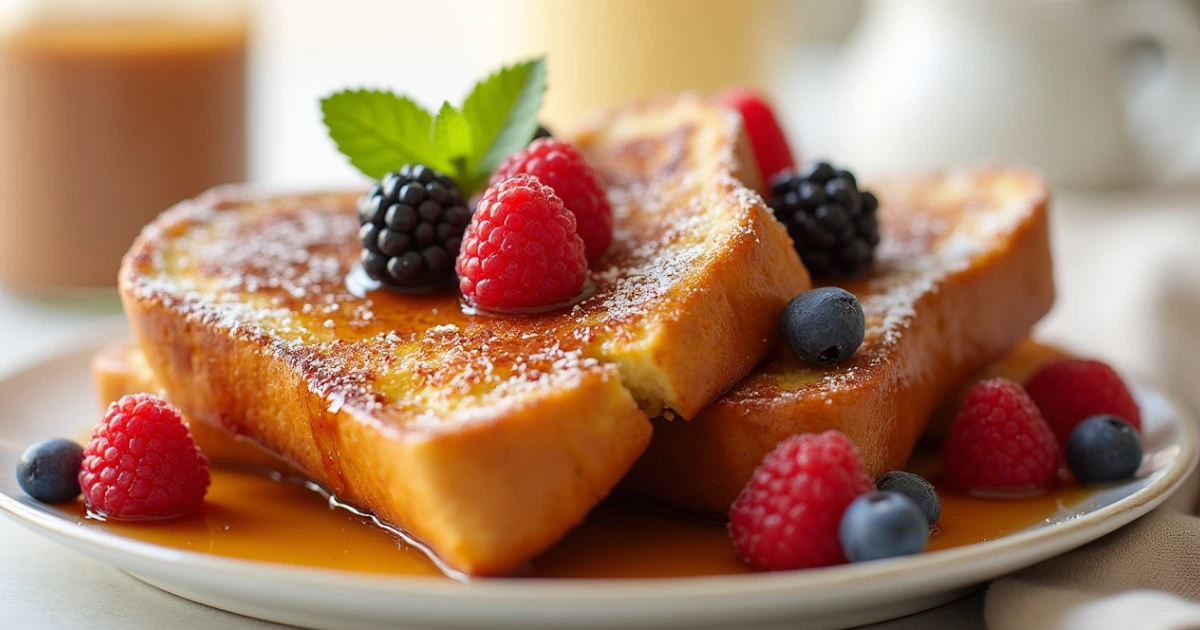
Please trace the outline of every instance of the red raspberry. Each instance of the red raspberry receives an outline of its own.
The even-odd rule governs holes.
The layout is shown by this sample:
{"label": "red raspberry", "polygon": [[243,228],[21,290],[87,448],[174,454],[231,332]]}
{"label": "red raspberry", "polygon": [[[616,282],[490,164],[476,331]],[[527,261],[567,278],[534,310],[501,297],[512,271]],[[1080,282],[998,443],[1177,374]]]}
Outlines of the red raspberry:
{"label": "red raspberry", "polygon": [[550,187],[576,219],[577,231],[584,242],[588,263],[596,263],[610,247],[613,235],[613,222],[612,211],[603,188],[599,185],[591,168],[575,147],[558,139],[544,138],[533,141],[528,147],[510,155],[493,172],[489,184],[493,186],[516,175],[527,174],[536,176],[542,184]]}
{"label": "red raspberry", "polygon": [[91,439],[85,448],[79,480],[85,499],[92,510],[112,518],[123,519],[165,518],[193,511],[201,504],[210,483],[208,460],[197,448],[177,408],[150,394],[127,395],[110,405],[103,419],[94,429]]}
{"label": "red raspberry", "polygon": [[943,472],[952,483],[964,490],[982,489],[1028,490],[1048,488],[1054,480],[1061,463],[1061,455],[1053,433],[1030,398],[1018,383],[999,378],[980,382],[969,390],[963,408],[955,418],[941,452]]}
{"label": "red raspberry", "polygon": [[721,93],[720,100],[741,114],[764,185],[769,182],[771,177],[785,170],[794,170],[796,164],[786,137],[775,116],[772,109],[761,96],[746,88],[730,88]]}
{"label": "red raspberry", "polygon": [[576,221],[550,187],[542,185],[535,176],[519,175],[491,187],[486,191],[464,235],[456,266],[462,292],[469,302],[482,308],[503,309],[539,308],[569,301],[582,290],[587,275],[587,264],[584,254],[584,245],[576,231]]}
{"label": "red raspberry", "polygon": [[1064,359],[1045,366],[1029,380],[1026,389],[1046,420],[1055,432],[1060,444],[1064,445],[1074,428],[1085,419],[1095,414],[1110,414],[1120,417],[1140,432],[1140,411],[1124,382],[1110,366],[1098,361],[1078,359]]}
{"label": "red raspberry", "polygon": [[845,562],[838,536],[839,524],[844,511],[855,498],[874,489],[873,481],[866,473],[857,449],[844,435],[835,430],[819,434],[799,434],[784,440],[764,458],[751,479],[731,507],[729,529],[735,547],[743,560],[757,567],[770,570],[782,570],[828,566]]}

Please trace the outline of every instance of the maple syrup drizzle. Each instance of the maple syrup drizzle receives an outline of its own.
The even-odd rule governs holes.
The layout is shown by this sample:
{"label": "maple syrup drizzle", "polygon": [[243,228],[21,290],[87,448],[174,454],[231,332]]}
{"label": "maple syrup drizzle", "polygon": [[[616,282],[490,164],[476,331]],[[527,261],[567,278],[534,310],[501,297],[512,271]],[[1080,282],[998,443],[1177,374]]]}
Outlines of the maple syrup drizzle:
{"label": "maple syrup drizzle", "polygon": [[420,286],[405,288],[385,287],[381,282],[370,277],[360,263],[355,263],[344,278],[344,285],[348,293],[359,299],[365,299],[375,292],[380,291],[392,291],[402,295],[426,295],[443,291],[455,286],[454,282],[446,282],[430,287]]}
{"label": "maple syrup drizzle", "polygon": [[565,301],[544,306],[532,307],[485,308],[476,305],[464,297],[461,301],[462,312],[467,315],[497,318],[520,317],[532,317],[544,314],[568,310],[582,303],[596,294],[597,286],[589,276],[585,281],[583,286],[576,295]]}
{"label": "maple syrup drizzle", "polygon": [[[598,287],[589,275],[580,291],[575,296],[563,302],[537,307],[487,308],[476,306],[464,297],[458,301],[463,315],[497,318],[520,317],[530,317],[550,313],[569,310],[594,296]],[[344,281],[345,287],[350,294],[360,299],[366,299],[382,291],[391,291],[401,295],[414,296],[426,295],[457,290],[452,282],[433,287],[417,287],[409,289],[387,288],[380,282],[369,277],[361,264],[355,264],[346,276]]]}
{"label": "maple syrup drizzle", "polygon": [[[417,541],[340,501],[304,477],[255,466],[214,462],[212,487],[200,512],[169,521],[135,522],[89,520],[83,502],[63,507],[83,525],[166,547],[250,560],[390,575],[446,577],[463,580],[467,578],[443,565]],[[737,558],[723,524],[634,501],[613,498],[597,507],[582,524],[549,550],[531,562],[521,576],[548,578],[636,578],[729,575],[754,572]],[[1060,511],[1080,504],[1091,494],[1087,489],[1064,484],[1040,496],[1005,500],[974,497],[947,489],[937,469],[936,453],[918,452],[909,468],[931,479],[941,497],[942,515],[928,546],[933,551],[997,539],[1046,521]]]}

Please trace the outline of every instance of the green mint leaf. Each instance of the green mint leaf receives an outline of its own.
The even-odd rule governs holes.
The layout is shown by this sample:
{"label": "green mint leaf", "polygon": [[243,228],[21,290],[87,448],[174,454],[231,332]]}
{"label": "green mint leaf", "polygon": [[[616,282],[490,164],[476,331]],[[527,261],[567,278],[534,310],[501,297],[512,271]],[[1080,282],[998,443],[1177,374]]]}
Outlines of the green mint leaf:
{"label": "green mint leaf", "polygon": [[469,178],[468,170],[473,147],[471,126],[463,113],[451,106],[449,102],[444,102],[433,123],[432,142],[441,158],[452,167],[448,173],[460,183]]}
{"label": "green mint leaf", "polygon": [[527,145],[535,133],[538,125],[537,118],[546,86],[546,70],[544,58],[539,58],[501,69],[477,84],[464,102],[462,112],[471,126],[472,155],[467,166],[470,170],[469,181],[459,183],[471,190],[486,180],[492,171],[505,157]]}
{"label": "green mint leaf", "polygon": [[447,166],[433,146],[431,129],[432,121],[431,115],[409,99],[387,92],[372,90],[352,90],[333,94],[320,101],[324,122],[339,151],[348,157],[351,163],[368,177],[378,179],[408,163],[423,163],[440,170],[448,170]]}

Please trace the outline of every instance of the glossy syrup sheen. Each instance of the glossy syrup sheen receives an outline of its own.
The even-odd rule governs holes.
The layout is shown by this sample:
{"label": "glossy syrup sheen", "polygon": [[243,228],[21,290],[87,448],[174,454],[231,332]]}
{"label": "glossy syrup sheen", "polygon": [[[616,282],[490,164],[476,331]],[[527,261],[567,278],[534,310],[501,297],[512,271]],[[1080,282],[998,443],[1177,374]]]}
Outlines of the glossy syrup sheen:
{"label": "glossy syrup sheen", "polygon": [[[408,545],[367,518],[333,506],[328,498],[296,478],[236,466],[213,466],[213,483],[201,512],[169,521],[137,522],[102,522],[88,517],[82,502],[65,508],[84,525],[166,547],[236,558],[319,568],[408,576],[444,576],[441,570],[418,548]],[[631,578],[727,575],[753,572],[737,559],[723,524],[670,512],[644,503],[611,499],[592,512],[586,522],[547,552],[533,561],[522,576],[552,578]],[[929,550],[944,549],[996,539],[1044,522],[1059,511],[1081,504],[1090,491],[1066,484],[1040,496],[1018,499],[988,499],[966,496],[944,488],[938,475],[935,455],[918,452],[911,467],[935,480],[942,503],[942,518],[930,540]]]}

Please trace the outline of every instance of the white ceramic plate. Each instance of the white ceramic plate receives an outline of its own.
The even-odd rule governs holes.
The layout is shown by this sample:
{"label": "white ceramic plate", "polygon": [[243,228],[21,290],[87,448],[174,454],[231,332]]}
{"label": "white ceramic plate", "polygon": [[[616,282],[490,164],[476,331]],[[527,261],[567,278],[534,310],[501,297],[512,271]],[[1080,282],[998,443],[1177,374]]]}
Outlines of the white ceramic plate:
{"label": "white ceramic plate", "polygon": [[173,594],[239,614],[312,628],[443,628],[676,627],[841,628],[911,614],[959,596],[974,585],[1072,549],[1112,531],[1159,505],[1180,485],[1197,461],[1196,430],[1180,409],[1160,393],[1144,387],[1136,388],[1143,411],[1146,460],[1137,480],[1098,491],[1083,504],[1063,511],[1045,524],[994,541],[906,558],[818,570],[724,577],[629,580],[574,580],[492,579],[463,584],[443,580],[387,577],[253,562],[165,548],[76,524],[22,494],[14,479],[15,462],[26,444],[52,436],[77,434],[97,412],[89,374],[89,356],[104,343],[127,334],[122,325],[101,330],[67,347],[62,354],[0,378],[0,507],[33,531],[111,564]]}

